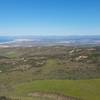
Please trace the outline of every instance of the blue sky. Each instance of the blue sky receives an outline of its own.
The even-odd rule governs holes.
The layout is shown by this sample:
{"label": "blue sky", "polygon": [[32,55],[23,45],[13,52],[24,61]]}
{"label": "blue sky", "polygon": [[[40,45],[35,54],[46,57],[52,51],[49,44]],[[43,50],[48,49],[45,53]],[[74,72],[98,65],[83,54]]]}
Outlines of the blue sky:
{"label": "blue sky", "polygon": [[100,34],[100,0],[0,0],[0,35],[42,35],[91,35]]}

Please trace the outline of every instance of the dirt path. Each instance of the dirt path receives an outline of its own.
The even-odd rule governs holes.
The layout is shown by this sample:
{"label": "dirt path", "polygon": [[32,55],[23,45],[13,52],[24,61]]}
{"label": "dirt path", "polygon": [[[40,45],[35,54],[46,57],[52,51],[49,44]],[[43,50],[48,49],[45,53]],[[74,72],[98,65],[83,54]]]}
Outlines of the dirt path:
{"label": "dirt path", "polygon": [[74,97],[66,96],[59,94],[46,93],[38,92],[32,92],[34,93],[29,93],[28,96],[37,97],[43,97],[41,98],[45,97],[43,98],[48,98],[52,100],[82,100]]}

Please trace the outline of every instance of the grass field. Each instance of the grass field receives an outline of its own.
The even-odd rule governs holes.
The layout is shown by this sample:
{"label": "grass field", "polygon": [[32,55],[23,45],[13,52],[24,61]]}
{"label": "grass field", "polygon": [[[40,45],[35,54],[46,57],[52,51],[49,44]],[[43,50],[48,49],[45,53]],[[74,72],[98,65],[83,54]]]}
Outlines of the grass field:
{"label": "grass field", "polygon": [[93,80],[41,80],[35,81],[28,83],[17,85],[16,88],[15,94],[19,95],[20,96],[24,96],[30,94],[28,93],[37,92],[35,91],[43,92],[58,93],[63,94],[67,96],[77,97],[83,100],[100,100],[100,79],[97,79]]}

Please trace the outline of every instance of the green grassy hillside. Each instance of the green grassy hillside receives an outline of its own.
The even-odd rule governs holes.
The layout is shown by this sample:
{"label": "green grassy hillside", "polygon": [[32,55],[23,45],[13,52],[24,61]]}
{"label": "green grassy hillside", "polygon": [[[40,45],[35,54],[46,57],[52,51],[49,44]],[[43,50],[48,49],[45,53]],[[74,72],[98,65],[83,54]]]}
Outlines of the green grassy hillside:
{"label": "green grassy hillside", "polygon": [[38,91],[39,92],[45,92],[54,93],[58,93],[63,94],[67,96],[77,97],[83,100],[100,100],[100,81],[99,79],[95,80],[97,79],[93,80],[41,80],[35,81],[28,83],[21,84],[16,86],[16,89],[15,94],[20,95],[26,96],[27,95],[30,93]]}

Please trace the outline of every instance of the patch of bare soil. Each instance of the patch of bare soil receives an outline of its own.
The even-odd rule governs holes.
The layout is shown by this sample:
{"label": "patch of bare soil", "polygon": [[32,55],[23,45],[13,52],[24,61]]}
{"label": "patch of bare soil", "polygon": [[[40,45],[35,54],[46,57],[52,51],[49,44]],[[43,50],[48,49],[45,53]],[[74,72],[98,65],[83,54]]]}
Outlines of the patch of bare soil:
{"label": "patch of bare soil", "polygon": [[53,100],[51,99],[56,100],[82,100],[80,99],[75,97],[67,96],[60,94],[53,93],[55,94],[51,93],[48,93],[44,92],[46,93],[38,92],[32,92],[34,93],[29,93],[28,96],[37,97],[43,97]]}

